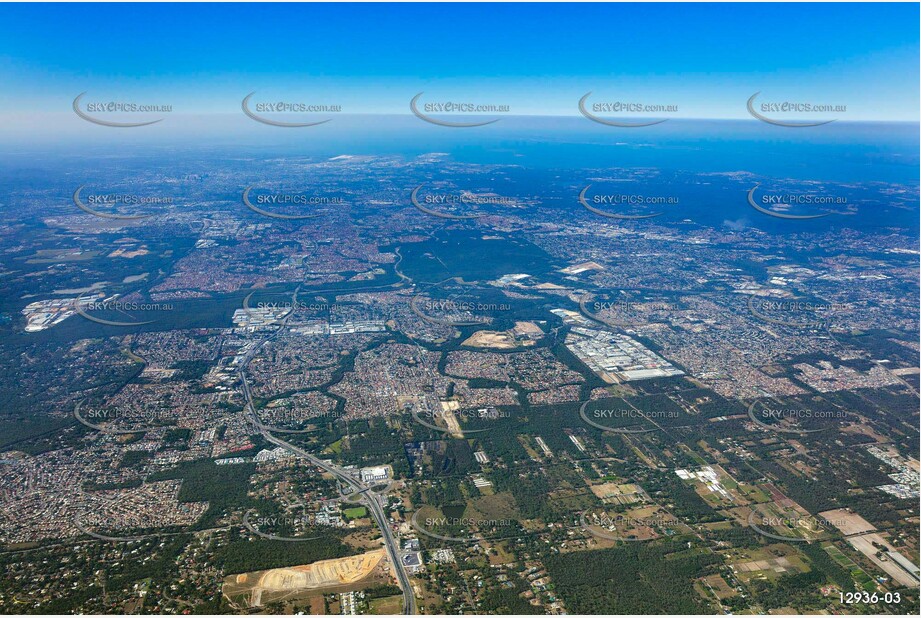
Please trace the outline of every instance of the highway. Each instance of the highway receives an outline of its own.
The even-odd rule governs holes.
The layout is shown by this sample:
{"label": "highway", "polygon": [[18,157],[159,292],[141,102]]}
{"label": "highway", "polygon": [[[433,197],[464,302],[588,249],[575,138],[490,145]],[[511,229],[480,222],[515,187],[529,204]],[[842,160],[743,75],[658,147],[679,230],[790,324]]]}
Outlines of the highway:
{"label": "highway", "polygon": [[322,460],[301,448],[271,434],[259,421],[252,403],[252,395],[245,373],[247,365],[262,345],[274,337],[280,331],[276,331],[273,335],[265,338],[249,351],[238,369],[246,402],[244,410],[249,419],[268,442],[284,448],[294,455],[305,459],[317,467],[331,474],[343,483],[351,487],[361,498],[360,502],[368,508],[381,531],[386,550],[403,594],[403,614],[412,615],[417,613],[416,602],[409,579],[401,559],[398,542],[394,536],[383,508],[378,498],[373,492],[368,492],[371,488],[333,464]]}

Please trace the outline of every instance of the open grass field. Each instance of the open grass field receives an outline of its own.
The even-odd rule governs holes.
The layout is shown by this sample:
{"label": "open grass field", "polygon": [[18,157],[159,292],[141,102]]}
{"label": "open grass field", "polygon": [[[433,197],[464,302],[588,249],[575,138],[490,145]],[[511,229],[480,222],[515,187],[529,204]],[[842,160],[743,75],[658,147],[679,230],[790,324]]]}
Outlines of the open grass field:
{"label": "open grass field", "polygon": [[371,612],[376,615],[396,615],[401,613],[402,607],[402,597],[399,595],[396,595],[372,600],[370,604],[371,606]]}

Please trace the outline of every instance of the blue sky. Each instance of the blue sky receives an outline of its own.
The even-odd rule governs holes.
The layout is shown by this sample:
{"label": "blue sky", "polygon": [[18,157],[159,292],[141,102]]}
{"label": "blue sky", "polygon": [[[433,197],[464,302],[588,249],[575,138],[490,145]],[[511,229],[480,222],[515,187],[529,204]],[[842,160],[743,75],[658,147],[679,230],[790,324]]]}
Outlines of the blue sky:
{"label": "blue sky", "polygon": [[798,100],[848,105],[848,120],[919,120],[919,63],[918,4],[617,4],[455,5],[447,4],[221,5],[5,4],[0,9],[0,110],[4,114],[68,113],[74,96],[85,90],[100,98],[129,97],[147,102],[172,104],[178,113],[239,113],[240,98],[255,89],[269,98],[295,98],[342,106],[345,113],[408,113],[408,99],[420,91],[437,98],[510,105],[512,113],[576,115],[578,97],[593,90],[600,100],[626,100],[678,105],[681,117],[746,118],[745,100],[757,90],[772,100]]}

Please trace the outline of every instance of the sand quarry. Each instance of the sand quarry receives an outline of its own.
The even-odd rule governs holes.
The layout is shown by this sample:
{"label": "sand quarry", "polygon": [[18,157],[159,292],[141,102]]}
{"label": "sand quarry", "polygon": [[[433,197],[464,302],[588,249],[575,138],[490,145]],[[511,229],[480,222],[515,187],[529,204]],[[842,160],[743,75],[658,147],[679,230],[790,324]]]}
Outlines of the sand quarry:
{"label": "sand quarry", "polygon": [[274,601],[299,595],[304,592],[332,588],[356,583],[370,576],[381,564],[385,559],[385,549],[379,549],[362,554],[336,559],[324,560],[304,565],[260,571],[228,576],[224,579],[223,594],[232,599],[247,594],[250,607],[262,606],[263,601]]}

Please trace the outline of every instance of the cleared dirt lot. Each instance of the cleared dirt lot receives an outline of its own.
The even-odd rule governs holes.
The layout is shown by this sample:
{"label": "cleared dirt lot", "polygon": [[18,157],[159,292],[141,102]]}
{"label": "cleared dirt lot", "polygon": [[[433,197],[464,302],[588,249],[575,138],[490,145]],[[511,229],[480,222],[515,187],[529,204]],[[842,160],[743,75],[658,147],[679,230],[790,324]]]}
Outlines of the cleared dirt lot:
{"label": "cleared dirt lot", "polygon": [[859,515],[842,508],[819,513],[819,517],[838,529],[846,536],[874,531],[876,528]]}
{"label": "cleared dirt lot", "polygon": [[224,578],[223,594],[230,599],[243,599],[248,606],[257,607],[269,602],[281,600],[288,600],[322,591],[329,592],[349,589],[351,586],[383,576],[382,569],[386,562],[386,556],[384,548],[361,554],[343,558],[320,561],[309,564],[233,575]]}

